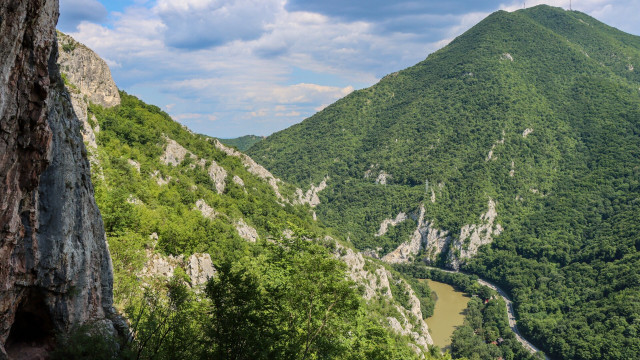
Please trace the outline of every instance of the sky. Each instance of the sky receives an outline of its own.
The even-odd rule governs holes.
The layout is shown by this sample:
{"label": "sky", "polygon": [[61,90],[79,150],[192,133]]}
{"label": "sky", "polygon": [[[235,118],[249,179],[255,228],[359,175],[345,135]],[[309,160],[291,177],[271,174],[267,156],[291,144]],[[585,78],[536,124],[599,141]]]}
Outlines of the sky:
{"label": "sky", "polygon": [[299,122],[353,91],[371,86],[385,75],[418,63],[493,12],[501,9],[511,11],[543,3],[584,12],[627,33],[640,34],[640,0],[598,0],[496,1],[456,0],[442,1],[420,0],[66,0],[60,0],[60,17],[57,28],[94,50],[106,61],[119,88],[163,109],[175,119],[196,132],[223,138],[252,134],[265,136]]}

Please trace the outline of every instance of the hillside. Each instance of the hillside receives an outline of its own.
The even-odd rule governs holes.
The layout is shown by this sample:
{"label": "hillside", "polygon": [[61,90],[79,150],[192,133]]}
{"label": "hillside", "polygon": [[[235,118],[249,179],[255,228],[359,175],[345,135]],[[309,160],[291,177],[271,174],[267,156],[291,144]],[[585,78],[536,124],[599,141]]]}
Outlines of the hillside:
{"label": "hillside", "polygon": [[344,233],[356,247],[393,264],[418,261],[470,271],[496,282],[513,296],[521,330],[553,358],[574,359],[624,359],[640,357],[640,303],[640,226],[640,37],[623,33],[584,14],[543,5],[511,13],[498,11],[417,65],[389,75],[370,88],[354,92],[315,115],[254,145],[247,153],[279,177],[302,187],[326,181],[326,188],[318,194],[320,203],[315,209],[319,221]]}
{"label": "hillside", "polygon": [[254,135],[247,135],[236,138],[226,139],[218,139],[219,141],[228,146],[232,146],[237,148],[238,150],[243,151],[247,150],[256,143],[262,140],[265,137]]}
{"label": "hillside", "polygon": [[[206,358],[229,358],[230,352],[235,359],[292,358],[362,359],[375,357],[405,359],[442,357],[430,347],[432,343],[424,318],[434,309],[429,286],[410,281],[386,264],[362,256],[334,231],[317,223],[313,210],[321,187],[305,192],[278,179],[246,155],[210,137],[193,133],[156,107],[117,90],[106,65],[93,51],[64,34],[58,32],[59,63],[74,110],[83,126],[83,136],[91,166],[96,201],[102,215],[114,271],[113,296],[115,306],[128,320],[135,337],[118,356],[126,358],[128,349],[140,359]],[[81,335],[66,340],[53,358],[73,358],[78,352],[111,359],[116,348],[107,342],[104,352],[87,345],[98,340],[84,340]]]}

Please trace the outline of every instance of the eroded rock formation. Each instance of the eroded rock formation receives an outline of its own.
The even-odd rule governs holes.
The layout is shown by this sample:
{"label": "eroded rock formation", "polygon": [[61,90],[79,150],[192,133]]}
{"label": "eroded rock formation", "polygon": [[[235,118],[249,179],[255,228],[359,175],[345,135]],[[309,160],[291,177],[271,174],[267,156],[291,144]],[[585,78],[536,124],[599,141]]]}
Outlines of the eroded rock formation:
{"label": "eroded rock formation", "polygon": [[0,103],[0,358],[12,357],[15,348],[34,347],[46,350],[52,345],[54,331],[68,331],[73,324],[102,320],[114,316],[112,305],[112,270],[102,220],[94,199],[89,167],[78,121],[56,65],[57,52],[55,26],[58,16],[58,0],[13,0],[0,3]]}

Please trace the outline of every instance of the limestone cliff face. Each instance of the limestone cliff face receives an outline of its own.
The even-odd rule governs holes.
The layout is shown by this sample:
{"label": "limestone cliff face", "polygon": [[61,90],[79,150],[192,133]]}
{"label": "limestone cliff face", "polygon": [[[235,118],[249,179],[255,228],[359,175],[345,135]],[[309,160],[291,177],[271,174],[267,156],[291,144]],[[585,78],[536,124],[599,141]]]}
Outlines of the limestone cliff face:
{"label": "limestone cliff face", "polygon": [[44,348],[51,346],[53,331],[67,331],[73,324],[102,320],[113,316],[112,301],[112,270],[101,217],[93,196],[89,167],[80,131],[81,125],[75,114],[56,65],[57,50],[55,29],[58,13],[58,0],[11,0],[0,3],[0,91],[0,358],[12,357],[12,350],[26,346]]}
{"label": "limestone cliff face", "polygon": [[60,70],[67,82],[67,90],[70,95],[74,111],[81,122],[83,139],[89,148],[93,149],[97,148],[95,133],[100,131],[94,117],[91,122],[88,116],[88,104],[92,103],[107,107],[112,107],[120,104],[120,96],[116,85],[111,76],[110,70],[105,61],[94,52],[68,35],[57,31],[58,53],[58,64]]}
{"label": "limestone cliff face", "polygon": [[111,72],[106,62],[93,51],[82,44],[76,41],[71,37],[59,32],[57,34],[59,55],[58,62],[61,72],[64,73],[70,83],[77,87],[80,93],[84,94],[90,102],[106,107],[112,107],[120,104],[120,96],[116,85],[111,76]]}

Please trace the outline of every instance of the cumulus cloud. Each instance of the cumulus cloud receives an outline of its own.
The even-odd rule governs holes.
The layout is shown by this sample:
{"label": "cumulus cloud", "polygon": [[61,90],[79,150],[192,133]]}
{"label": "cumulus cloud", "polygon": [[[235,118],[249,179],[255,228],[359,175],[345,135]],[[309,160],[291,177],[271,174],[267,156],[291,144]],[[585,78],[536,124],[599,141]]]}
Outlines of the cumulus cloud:
{"label": "cumulus cloud", "polygon": [[[110,14],[108,24],[102,24],[85,16],[71,35],[95,50],[109,63],[118,86],[154,104],[166,104],[165,109],[174,117],[197,132],[223,137],[232,137],[250,133],[266,135],[302,120],[356,89],[372,85],[385,75],[417,63],[497,9],[517,10],[524,4],[519,0],[488,1],[456,0],[448,2],[401,0],[392,2],[379,0],[356,0],[349,2],[334,0],[134,0],[132,6]],[[640,11],[637,3],[602,0],[582,0],[579,9],[606,21],[614,17],[639,31],[632,11],[623,11],[631,7]],[[568,0],[546,1],[550,5],[568,7]],[[529,0],[527,7],[543,1]],[[61,0],[68,4],[79,0]]]}
{"label": "cumulus cloud", "polygon": [[200,49],[223,44],[235,40],[240,40],[244,41],[259,38],[263,33],[268,25],[274,20],[282,6],[282,0],[159,0],[155,9],[156,13],[167,27],[164,35],[168,45],[179,48]]}
{"label": "cumulus cloud", "polygon": [[96,0],[60,0],[60,15],[57,27],[63,31],[73,31],[82,21],[96,22],[100,22],[105,20],[107,16],[107,10],[101,3]]}

